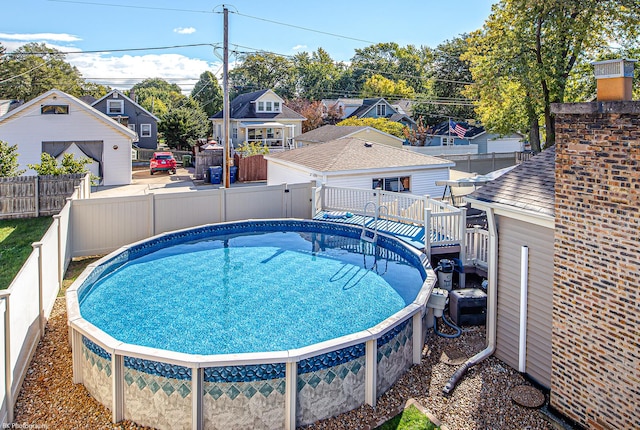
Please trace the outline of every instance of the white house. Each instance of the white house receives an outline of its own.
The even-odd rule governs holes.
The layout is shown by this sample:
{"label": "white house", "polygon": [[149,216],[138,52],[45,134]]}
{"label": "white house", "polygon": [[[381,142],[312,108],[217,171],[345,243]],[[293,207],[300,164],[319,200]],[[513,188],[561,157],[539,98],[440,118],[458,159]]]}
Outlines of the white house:
{"label": "white house", "polygon": [[17,145],[19,169],[27,169],[27,174],[34,174],[34,170],[28,169],[28,164],[40,164],[41,154],[45,151],[60,161],[65,153],[73,153],[78,159],[81,155],[94,161],[89,167],[92,173],[101,178],[102,185],[119,185],[130,184],[132,172],[131,155],[132,143],[138,138],[135,132],[120,124],[78,99],[61,91],[53,89],[9,112],[0,118],[0,139],[12,145]]}
{"label": "white house", "polygon": [[418,195],[441,195],[444,187],[435,185],[435,181],[449,179],[449,170],[455,163],[435,157],[416,153],[387,145],[354,138],[346,138],[265,156],[268,162],[267,171],[267,185],[286,183],[303,183],[315,181],[317,185],[324,185],[368,189],[378,188],[390,191],[408,192]]}

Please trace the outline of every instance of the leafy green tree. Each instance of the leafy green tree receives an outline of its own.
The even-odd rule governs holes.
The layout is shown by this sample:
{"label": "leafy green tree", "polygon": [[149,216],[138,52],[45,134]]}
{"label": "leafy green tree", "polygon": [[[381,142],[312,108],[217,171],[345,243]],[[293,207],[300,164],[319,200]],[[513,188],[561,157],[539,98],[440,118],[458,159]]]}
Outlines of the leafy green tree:
{"label": "leafy green tree", "polygon": [[19,167],[18,158],[17,145],[10,145],[6,142],[0,140],[0,177],[10,177],[21,176],[26,170],[19,170],[18,167]]}
{"label": "leafy green tree", "polygon": [[357,50],[351,61],[351,69],[353,73],[353,78],[356,82],[358,93],[361,91],[367,79],[373,75],[377,74],[394,81],[403,80],[418,93],[424,92],[428,76],[428,68],[431,62],[432,56],[431,50],[426,47],[417,48],[412,45],[402,47],[395,43],[381,43]]}
{"label": "leafy green tree", "polygon": [[208,123],[208,119],[206,114],[198,102],[191,97],[181,106],[170,110],[161,116],[158,126],[158,130],[162,133],[165,139],[165,143],[171,148],[184,149],[189,149],[195,145],[199,139],[206,137]]}
{"label": "leafy green tree", "polygon": [[418,102],[413,105],[413,117],[423,117],[427,124],[433,125],[449,118],[462,118],[466,119],[475,118],[472,101],[464,96],[462,92],[467,84],[471,83],[472,77],[468,61],[462,60],[461,56],[468,50],[467,35],[463,34],[451,40],[447,40],[436,47],[433,51],[433,60],[430,71],[430,83],[425,93],[419,95]]}
{"label": "leafy green tree", "polygon": [[149,78],[133,86],[128,95],[144,108],[158,117],[168,112],[171,108],[180,106],[187,101],[187,97],[182,94],[180,87],[176,84],[172,84],[160,78]]}
{"label": "leafy green tree", "polygon": [[223,93],[217,79],[211,71],[205,71],[200,76],[199,80],[195,85],[191,93],[191,97],[195,100],[198,101],[208,117],[212,116],[221,110],[223,106]]}
{"label": "leafy green tree", "polygon": [[290,98],[295,97],[296,69],[292,61],[280,55],[269,53],[257,53],[247,55],[241,58],[240,65],[229,72],[230,96],[231,100],[240,94],[266,89],[272,90],[284,98]]}
{"label": "leafy green tree", "polygon": [[310,100],[320,100],[324,98],[332,98],[341,93],[339,82],[346,69],[345,65],[341,63],[336,63],[324,49],[318,47],[318,50],[310,55],[306,52],[302,52],[293,57],[293,62],[296,68],[298,80],[297,85],[297,91],[300,97]]}
{"label": "leafy green tree", "polygon": [[375,74],[368,78],[363,86],[362,95],[364,97],[382,97],[390,101],[394,101],[406,98],[413,98],[416,92],[403,80],[394,81],[386,78],[381,75]]}
{"label": "leafy green tree", "polygon": [[350,117],[336,124],[339,126],[369,126],[371,127],[400,138],[404,138],[404,131],[403,133],[404,126],[400,123],[384,118],[362,118]]}
{"label": "leafy green tree", "polygon": [[[627,0],[612,0],[608,1],[590,0],[571,1],[561,0],[503,0],[492,7],[492,13],[481,30],[473,34],[469,41],[470,49],[462,58],[470,62],[474,83],[464,94],[479,99],[478,112],[485,125],[497,123],[496,116],[506,119],[515,126],[524,115],[527,119],[531,144],[535,151],[541,149],[538,127],[540,120],[544,123],[547,147],[555,143],[555,119],[551,111],[551,104],[565,102],[573,70],[592,51],[608,45],[611,40],[632,41],[640,29],[640,2]],[[488,108],[489,104],[501,109],[518,109],[510,113],[496,112]],[[509,101],[513,97],[520,99],[520,103]]]}
{"label": "leafy green tree", "polygon": [[28,101],[54,88],[78,97],[84,95],[83,88],[85,83],[76,67],[65,62],[65,56],[56,49],[50,48],[43,44],[31,43],[22,46],[10,54],[4,54],[3,59],[0,63],[0,73],[2,77],[0,85],[0,99],[15,99]]}
{"label": "leafy green tree", "polygon": [[40,175],[56,175],[80,173],[84,173],[88,171],[86,165],[92,163],[91,158],[85,157],[75,159],[74,155],[69,153],[65,153],[59,165],[56,159],[48,153],[44,152],[41,155],[41,164],[28,164],[28,167],[36,171]]}

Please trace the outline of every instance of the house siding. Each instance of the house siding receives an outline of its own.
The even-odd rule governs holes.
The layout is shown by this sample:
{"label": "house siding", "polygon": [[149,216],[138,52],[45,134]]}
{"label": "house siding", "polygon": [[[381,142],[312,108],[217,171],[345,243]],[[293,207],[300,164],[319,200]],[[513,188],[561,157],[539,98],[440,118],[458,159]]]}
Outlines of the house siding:
{"label": "house siding", "polygon": [[267,166],[267,185],[277,185],[285,183],[290,184],[315,182],[309,171],[300,169],[296,169],[290,166],[288,166],[269,160]]}
{"label": "house siding", "polygon": [[436,180],[444,180],[448,179],[448,169],[434,169],[427,171],[394,171],[375,173],[370,173],[354,175],[329,175],[327,179],[327,185],[332,186],[371,189],[373,178],[379,178],[411,176],[411,188],[410,193],[416,195],[427,195],[437,197],[441,196],[444,187],[434,185]]}
{"label": "house siding", "polygon": [[[103,185],[119,185],[130,184],[132,171],[131,162],[131,139],[116,130],[117,125],[112,126],[81,108],[70,100],[58,96],[55,100],[51,97],[43,99],[36,105],[31,106],[9,118],[6,122],[0,123],[0,139],[18,147],[20,169],[27,169],[26,174],[36,174],[33,170],[28,168],[27,164],[41,164],[42,141],[103,141]],[[69,104],[69,114],[49,115],[40,115],[40,107],[44,104]]]}
{"label": "house siding", "polygon": [[553,264],[553,230],[526,222],[503,216],[498,216],[499,243],[498,270],[498,312],[496,356],[514,368],[518,369],[519,353],[521,258],[521,247],[525,245],[529,247],[527,314],[527,356],[525,373],[542,385],[549,388],[551,384],[552,319],[553,301],[552,289],[553,283],[553,273],[549,269]]}
{"label": "house siding", "polygon": [[[116,98],[112,95],[95,103],[93,107],[116,121],[118,116],[124,116],[128,118],[128,124],[135,124],[135,131],[138,135],[138,140],[136,144],[138,147],[146,149],[157,149],[157,123],[156,119],[127,99],[123,97]],[[107,109],[107,100],[120,100],[124,101],[124,113],[120,115],[109,115]],[[141,137],[141,124],[150,124],[151,128],[151,135],[148,137]]]}
{"label": "house siding", "polygon": [[556,121],[555,215],[556,219],[554,265],[553,349],[551,405],[587,429],[640,429],[640,275],[640,168],[640,102],[602,102],[553,105]]}

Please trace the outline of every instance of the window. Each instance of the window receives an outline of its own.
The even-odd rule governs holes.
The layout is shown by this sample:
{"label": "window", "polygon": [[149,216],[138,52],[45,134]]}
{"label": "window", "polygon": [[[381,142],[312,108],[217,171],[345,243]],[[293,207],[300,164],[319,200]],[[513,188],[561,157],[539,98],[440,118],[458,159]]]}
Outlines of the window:
{"label": "window", "polygon": [[257,107],[256,112],[281,112],[281,103],[278,101],[258,101],[257,103]]}
{"label": "window", "polygon": [[444,136],[446,137],[442,137],[442,145],[445,146],[453,146],[454,144],[455,138],[451,136]]}
{"label": "window", "polygon": [[410,176],[404,176],[402,177],[376,178],[372,179],[372,189],[380,189],[385,191],[400,192],[410,192]]}
{"label": "window", "polygon": [[69,105],[42,105],[41,108],[41,114],[45,115],[50,114],[69,114]]}
{"label": "window", "polygon": [[123,114],[124,112],[124,101],[122,100],[107,100],[107,114],[114,115],[119,114]]}
{"label": "window", "polygon": [[233,127],[232,130],[232,139],[237,139],[238,137],[238,129],[237,127]]}
{"label": "window", "polygon": [[151,137],[152,130],[151,129],[151,124],[140,124],[140,137]]}
{"label": "window", "polygon": [[135,124],[128,124],[128,128],[135,132],[136,130],[136,128]]}
{"label": "window", "polygon": [[272,128],[267,128],[266,131],[266,138],[269,139],[273,139],[274,137],[274,129]]}
{"label": "window", "polygon": [[378,117],[385,117],[386,115],[386,105],[384,104],[380,104],[376,105],[376,113]]}

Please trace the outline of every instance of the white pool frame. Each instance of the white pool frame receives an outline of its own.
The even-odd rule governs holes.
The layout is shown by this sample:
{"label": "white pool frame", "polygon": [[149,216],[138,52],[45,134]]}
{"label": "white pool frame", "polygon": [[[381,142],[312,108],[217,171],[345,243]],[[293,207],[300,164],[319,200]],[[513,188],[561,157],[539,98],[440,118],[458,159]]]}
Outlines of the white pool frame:
{"label": "white pool frame", "polygon": [[251,220],[210,225],[163,234],[120,248],[87,267],[66,292],[69,330],[73,354],[73,383],[82,383],[97,400],[111,410],[113,423],[128,419],[142,425],[163,429],[209,429],[256,428],[292,430],[299,426],[337,415],[365,404],[375,407],[377,397],[384,393],[412,364],[419,364],[426,333],[426,305],[437,278],[430,266],[426,255],[399,240],[380,233],[379,240],[420,264],[426,276],[414,302],[374,327],[355,333],[302,348],[278,352],[213,355],[188,354],[123,343],[83,319],[79,307],[79,296],[103,274],[140,255],[151,252],[170,243],[195,239],[216,233],[223,234],[230,229],[273,230],[287,226],[289,231],[299,231],[300,227],[312,229],[322,227],[322,233],[342,234],[351,237],[359,237],[361,228],[309,220],[276,219],[272,220]]}

